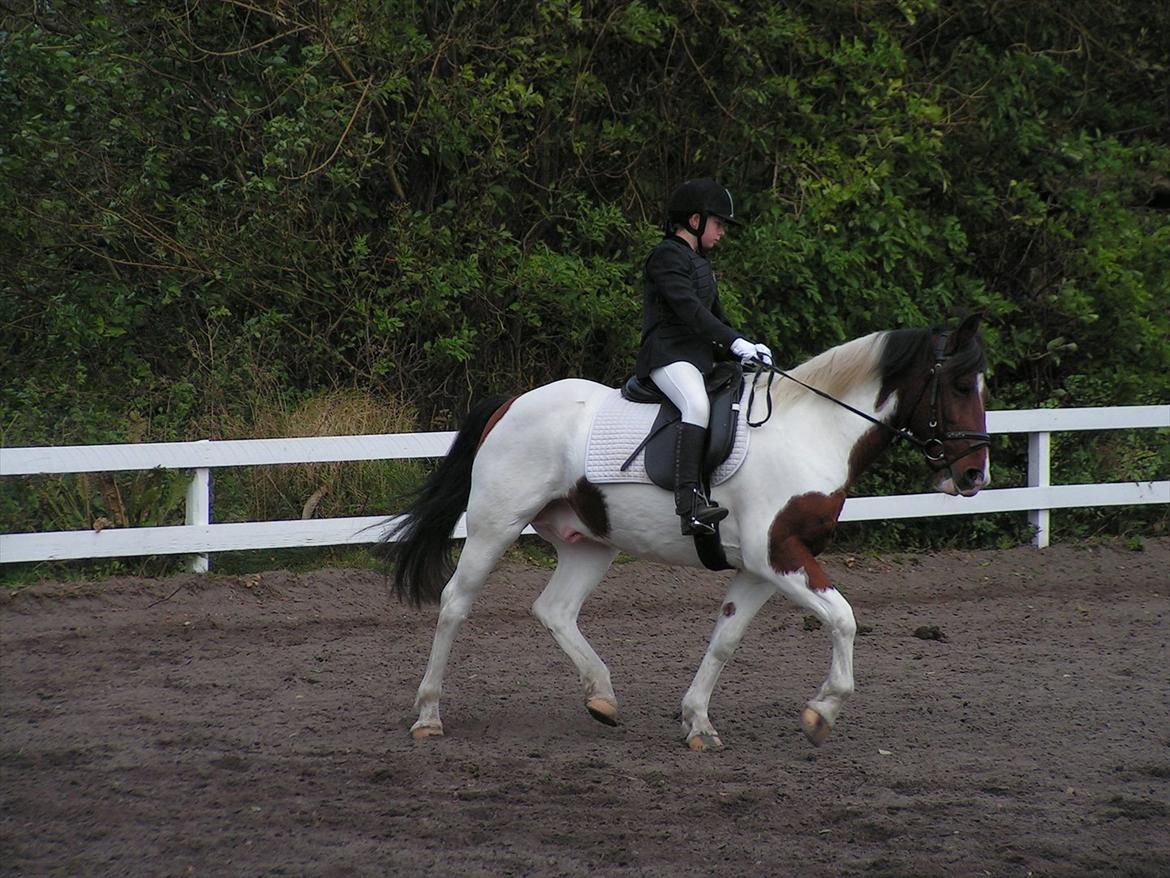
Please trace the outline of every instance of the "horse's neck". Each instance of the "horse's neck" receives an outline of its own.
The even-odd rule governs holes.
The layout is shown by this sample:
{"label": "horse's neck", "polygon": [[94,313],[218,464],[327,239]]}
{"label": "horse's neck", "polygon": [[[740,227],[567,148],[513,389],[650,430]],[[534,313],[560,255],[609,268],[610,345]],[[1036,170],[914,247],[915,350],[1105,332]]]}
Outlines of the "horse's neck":
{"label": "horse's neck", "polygon": [[831,401],[803,388],[804,396],[780,407],[781,412],[790,411],[797,416],[810,441],[817,444],[830,436],[836,436],[851,444],[856,442],[869,431],[876,428],[875,424],[858,412],[863,413],[883,422],[887,422],[893,414],[897,404],[896,393],[878,404],[881,387],[880,381],[875,379],[856,384],[846,389],[838,388]]}
{"label": "horse's neck", "polygon": [[840,487],[847,488],[890,444],[892,433],[850,410],[848,406],[888,423],[897,408],[897,394],[892,394],[878,406],[882,385],[877,357],[880,350],[880,332],[829,350],[791,371],[792,375],[833,397],[837,402],[825,399],[797,383],[784,379],[773,393],[777,417],[769,443],[775,442],[787,454],[796,454],[831,480],[840,479]]}
{"label": "horse's neck", "polygon": [[860,410],[873,414],[884,426],[870,422],[853,413],[842,409],[841,412],[853,420],[851,428],[856,438],[850,448],[848,461],[849,471],[846,489],[888,449],[894,440],[896,426],[892,422],[893,416],[898,406],[898,394],[894,393],[884,400],[880,408],[876,404],[881,387],[874,387],[872,394],[868,394],[869,406],[855,406]]}

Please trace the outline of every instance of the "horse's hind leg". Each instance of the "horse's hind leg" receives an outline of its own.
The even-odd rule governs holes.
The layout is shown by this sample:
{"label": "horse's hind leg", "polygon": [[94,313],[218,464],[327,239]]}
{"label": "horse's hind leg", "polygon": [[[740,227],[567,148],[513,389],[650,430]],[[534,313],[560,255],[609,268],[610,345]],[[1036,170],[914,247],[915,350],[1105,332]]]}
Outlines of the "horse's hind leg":
{"label": "horse's hind leg", "polygon": [[608,725],[617,725],[617,702],[607,667],[580,632],[576,621],[584,602],[604,576],[617,551],[611,547],[591,541],[569,543],[559,540],[552,540],[558,552],[558,564],[553,576],[531,609],[536,618],[549,629],[557,643],[577,668],[584,689],[586,707],[594,718]]}
{"label": "horse's hind leg", "polygon": [[439,615],[428,664],[415,701],[418,718],[410,730],[415,740],[443,734],[439,705],[443,679],[452,647],[460,625],[466,619],[475,600],[496,563],[510,545],[517,539],[522,529],[522,525],[494,532],[481,528],[469,534],[454,573],[443,590],[440,601]]}

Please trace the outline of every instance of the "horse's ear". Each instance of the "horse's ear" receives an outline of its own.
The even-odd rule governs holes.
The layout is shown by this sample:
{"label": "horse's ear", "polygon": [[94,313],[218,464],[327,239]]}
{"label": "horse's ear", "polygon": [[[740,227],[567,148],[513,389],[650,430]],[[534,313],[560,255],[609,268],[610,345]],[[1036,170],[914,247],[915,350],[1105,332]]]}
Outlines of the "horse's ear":
{"label": "horse's ear", "polygon": [[948,354],[962,350],[971,343],[978,333],[982,319],[982,314],[975,312],[964,317],[958,327],[951,335],[948,341]]}

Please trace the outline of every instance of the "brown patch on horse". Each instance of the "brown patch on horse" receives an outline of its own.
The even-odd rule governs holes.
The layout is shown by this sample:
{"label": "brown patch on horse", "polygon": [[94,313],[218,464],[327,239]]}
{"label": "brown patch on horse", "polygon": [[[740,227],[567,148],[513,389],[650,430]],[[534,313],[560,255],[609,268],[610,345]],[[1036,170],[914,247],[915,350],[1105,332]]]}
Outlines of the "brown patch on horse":
{"label": "brown patch on horse", "polygon": [[815,491],[792,498],[776,515],[769,530],[769,563],[776,572],[788,574],[803,569],[808,576],[810,589],[822,591],[832,587],[832,582],[814,557],[825,548],[832,536],[845,500],[844,490],[827,495]]}
{"label": "brown patch on horse", "polygon": [[482,445],[491,431],[502,418],[518,397],[514,396],[502,404],[490,417],[482,433],[477,447],[477,451]]}
{"label": "brown patch on horse", "polygon": [[887,450],[893,441],[893,434],[888,430],[875,426],[861,436],[851,451],[848,462],[849,468],[848,480],[845,487],[846,491],[867,468],[882,454]]}
{"label": "brown patch on horse", "polygon": [[606,538],[610,531],[606,501],[604,495],[598,487],[582,476],[566,497],[566,500],[585,526],[597,537]]}

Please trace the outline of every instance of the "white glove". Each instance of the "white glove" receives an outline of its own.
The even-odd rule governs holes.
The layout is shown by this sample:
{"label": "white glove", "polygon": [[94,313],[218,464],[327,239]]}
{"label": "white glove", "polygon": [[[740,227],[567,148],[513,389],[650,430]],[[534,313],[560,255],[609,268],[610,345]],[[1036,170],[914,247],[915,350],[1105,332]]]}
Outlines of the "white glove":
{"label": "white glove", "polygon": [[745,364],[751,363],[757,355],[756,346],[745,339],[741,337],[734,340],[730,347],[731,353],[738,358]]}
{"label": "white glove", "polygon": [[771,351],[765,345],[749,343],[745,338],[737,338],[730,346],[731,353],[739,358],[742,364],[747,365],[762,362],[766,365],[772,365]]}

